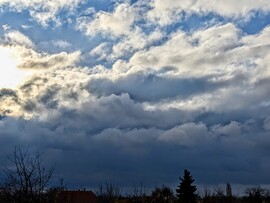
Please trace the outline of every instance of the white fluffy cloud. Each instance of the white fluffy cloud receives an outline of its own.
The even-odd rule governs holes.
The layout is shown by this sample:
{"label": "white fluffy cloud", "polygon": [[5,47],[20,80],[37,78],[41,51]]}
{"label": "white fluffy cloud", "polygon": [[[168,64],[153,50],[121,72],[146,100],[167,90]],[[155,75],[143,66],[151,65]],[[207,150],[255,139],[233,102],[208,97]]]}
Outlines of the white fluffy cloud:
{"label": "white fluffy cloud", "polygon": [[99,56],[100,59],[105,59],[104,55],[108,61],[113,61],[131,54],[135,51],[143,49],[162,39],[164,33],[158,28],[154,30],[149,34],[144,32],[144,28],[142,28],[135,23],[142,19],[141,12],[141,8],[135,4],[134,6],[129,3],[125,2],[117,4],[112,12],[108,12],[100,11],[95,13],[93,17],[82,17],[77,20],[77,28],[81,30],[86,36],[92,37],[98,35],[104,36],[113,41],[113,43],[102,43],[93,49],[91,52],[92,55]]}
{"label": "white fluffy cloud", "polygon": [[144,50],[136,52],[130,60],[131,65],[149,66],[153,66],[159,69],[167,66],[175,67],[177,70],[177,74],[188,76],[208,75],[220,73],[223,75],[230,70],[229,64],[236,63],[238,59],[234,59],[231,53],[236,48],[241,46],[239,39],[241,35],[239,30],[234,25],[229,23],[224,25],[216,26],[194,32],[191,35],[182,31],[176,32],[171,35],[168,41],[162,45],[151,48],[147,51]]}
{"label": "white fluffy cloud", "polygon": [[147,14],[150,21],[154,22],[158,22],[162,26],[171,24],[176,22],[182,20],[182,13],[189,14],[194,14],[202,15],[212,13],[222,16],[230,18],[236,18],[247,19],[251,17],[255,11],[269,12],[270,8],[269,2],[266,0],[257,1],[251,0],[245,1],[247,0],[240,0],[236,2],[233,0],[224,1],[220,0],[216,1],[206,0],[198,0],[192,1],[186,0],[182,1],[178,0],[177,1],[171,0],[167,1],[157,0],[152,0],[150,4],[152,8]]}
{"label": "white fluffy cloud", "polygon": [[84,1],[78,0],[51,0],[47,1],[43,0],[23,0],[25,1],[17,0],[1,0],[0,3],[0,7],[8,5],[9,6],[11,10],[16,10],[14,11],[20,12],[24,10],[28,10],[30,15],[43,26],[47,26],[49,21],[53,21],[57,23],[60,23],[58,17],[59,12],[62,10],[67,10],[71,11],[75,9],[79,4],[83,2]]}
{"label": "white fluffy cloud", "polygon": [[93,20],[91,20],[87,18],[83,18],[79,19],[78,28],[84,31],[87,35],[92,36],[97,34],[98,33],[110,34],[114,36],[129,35],[131,32],[131,27],[135,21],[136,13],[133,7],[132,7],[127,3],[123,3],[116,6],[114,11],[112,13],[101,11],[98,12],[94,15]]}
{"label": "white fluffy cloud", "polygon": [[25,46],[30,48],[34,46],[32,41],[26,36],[20,32],[18,31],[10,31],[5,34],[5,41],[9,43],[10,44],[14,45],[18,45]]}
{"label": "white fluffy cloud", "polygon": [[8,45],[3,45],[2,44],[1,49],[6,50],[12,56],[12,60],[16,64],[14,64],[17,68],[26,69],[30,69],[34,70],[43,69],[56,68],[63,67],[72,66],[78,61],[80,56],[80,52],[78,51],[71,53],[62,52],[56,54],[40,53],[30,48],[25,47],[17,45],[16,46]]}
{"label": "white fluffy cloud", "polygon": [[[12,32],[7,32],[4,36],[0,45],[2,49],[8,51],[12,57],[18,68],[29,69],[41,69],[56,68],[61,67],[72,66],[79,60],[80,56],[80,51],[78,51],[71,53],[62,52],[54,54],[49,54],[45,52],[39,52],[35,50],[35,46],[33,42],[25,35],[18,31],[10,31]],[[71,45],[64,41],[55,41],[56,46],[60,46],[65,47]]]}
{"label": "white fluffy cloud", "polygon": [[40,69],[57,68],[69,66],[73,66],[79,59],[80,55],[80,51],[72,52],[74,53],[69,53],[63,52],[55,54],[39,53],[36,52],[32,50],[18,49],[20,50],[17,50],[21,56],[21,61],[19,65],[18,63],[18,68],[29,69]]}
{"label": "white fluffy cloud", "polygon": [[[45,74],[45,70],[52,69],[55,71],[60,68],[64,68],[73,66],[78,61],[80,57],[80,51],[69,53],[63,52],[54,54],[50,54],[43,52],[39,52],[35,50],[35,45],[29,38],[18,31],[13,31],[5,34],[0,44],[0,51],[1,55],[0,66],[1,73],[0,78],[0,84],[1,88],[14,88],[16,89],[19,85],[24,84],[27,79],[33,75]],[[28,102],[23,99],[25,98],[20,98],[22,92],[13,90],[5,89],[1,89],[1,107],[0,112],[4,115],[10,115],[17,116],[24,115],[28,116],[28,112],[24,112],[24,108],[20,108]]]}

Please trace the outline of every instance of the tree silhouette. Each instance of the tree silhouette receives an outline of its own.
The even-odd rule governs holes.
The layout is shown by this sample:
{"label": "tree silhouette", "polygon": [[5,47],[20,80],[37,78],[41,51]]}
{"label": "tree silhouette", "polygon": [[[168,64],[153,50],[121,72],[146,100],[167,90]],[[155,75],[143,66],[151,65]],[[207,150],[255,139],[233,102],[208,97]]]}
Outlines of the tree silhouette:
{"label": "tree silhouette", "polygon": [[174,195],[172,190],[170,190],[172,189],[164,185],[160,188],[160,187],[155,188],[152,192],[151,196],[152,202],[159,203],[165,203],[172,202],[174,198]]}
{"label": "tree silhouette", "polygon": [[52,177],[53,173],[53,169],[47,170],[42,164],[41,160],[41,156],[38,151],[30,155],[27,150],[23,152],[20,147],[15,147],[14,154],[13,152],[13,157],[9,157],[9,161],[11,162],[12,166],[8,168],[4,171],[5,175],[5,178],[1,184],[1,189],[4,194],[9,202],[32,203],[37,203],[44,202],[45,196],[45,192]]}
{"label": "tree silhouette", "polygon": [[226,196],[230,198],[232,197],[232,189],[230,183],[227,183],[226,186]]}
{"label": "tree silhouette", "polygon": [[196,193],[195,193],[197,189],[195,185],[193,185],[194,180],[189,171],[185,169],[184,172],[183,178],[179,178],[181,181],[177,189],[176,190],[177,196],[179,200],[179,202],[184,203],[195,203],[196,201],[196,197],[197,197]]}
{"label": "tree silhouette", "polygon": [[246,196],[244,199],[247,201],[245,202],[255,203],[259,203],[263,202],[263,200],[265,197],[265,193],[267,193],[267,190],[263,188],[262,189],[259,185],[259,187],[256,187],[248,188],[245,190]]}

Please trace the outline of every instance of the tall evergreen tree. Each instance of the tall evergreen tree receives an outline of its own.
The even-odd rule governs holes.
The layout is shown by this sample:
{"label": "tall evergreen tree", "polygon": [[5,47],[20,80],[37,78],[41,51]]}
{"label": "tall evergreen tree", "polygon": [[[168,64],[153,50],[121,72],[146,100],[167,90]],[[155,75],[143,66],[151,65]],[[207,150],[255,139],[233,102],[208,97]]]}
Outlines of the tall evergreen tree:
{"label": "tall evergreen tree", "polygon": [[180,203],[195,203],[196,201],[196,191],[197,189],[195,185],[193,185],[194,180],[189,171],[185,169],[184,172],[183,178],[179,178],[181,181],[177,189],[176,190],[177,196],[179,200]]}

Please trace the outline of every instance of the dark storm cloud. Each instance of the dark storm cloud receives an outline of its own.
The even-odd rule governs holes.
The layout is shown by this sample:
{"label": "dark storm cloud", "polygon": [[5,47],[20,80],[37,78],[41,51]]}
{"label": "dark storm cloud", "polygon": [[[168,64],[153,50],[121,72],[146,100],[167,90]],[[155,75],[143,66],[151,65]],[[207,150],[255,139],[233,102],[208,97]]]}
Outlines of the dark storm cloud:
{"label": "dark storm cloud", "polygon": [[128,93],[132,99],[139,102],[148,101],[158,101],[164,99],[169,99],[177,97],[184,99],[195,94],[199,94],[213,91],[223,84],[210,82],[208,77],[202,78],[185,78],[169,77],[159,76],[156,74],[145,74],[140,72],[132,75],[125,76],[115,80],[111,80],[110,78],[99,78],[90,80],[89,85],[89,91],[99,96],[107,96],[113,94],[118,95],[124,93]]}
{"label": "dark storm cloud", "polygon": [[0,88],[0,100],[4,100],[5,99],[10,98],[15,101],[18,102],[18,97],[16,91],[15,91],[11,89],[2,88],[1,90]]}
{"label": "dark storm cloud", "polygon": [[0,118],[2,118],[12,113],[12,109],[8,107],[11,105],[15,105],[14,106],[20,105],[21,101],[18,95],[18,94],[15,90],[3,88],[1,89],[0,90]]}
{"label": "dark storm cloud", "polygon": [[[193,171],[198,183],[207,182],[214,184],[229,181],[236,183],[267,183],[270,177],[267,175],[264,161],[267,156],[263,147],[268,141],[268,132],[263,130],[259,131],[256,129],[256,134],[244,132],[245,123],[232,122],[226,125],[217,124],[207,127],[202,123],[188,123],[175,126],[169,129],[147,128],[123,128],[112,127],[96,132],[89,132],[86,123],[76,120],[76,116],[69,115],[69,117],[63,116],[61,125],[56,126],[55,121],[40,122],[33,120],[6,118],[0,122],[1,136],[1,143],[7,143],[15,145],[19,143],[24,143],[24,145],[37,146],[46,151],[48,163],[56,165],[56,171],[59,176],[68,177],[67,182],[74,186],[78,181],[82,184],[94,186],[107,181],[113,181],[123,185],[129,185],[138,180],[143,181],[148,184],[160,184],[166,182],[177,182],[180,170],[187,167]],[[254,171],[260,171],[265,175],[253,176]],[[250,177],[249,181],[245,180],[246,175]],[[91,120],[88,120],[88,125],[91,126]],[[8,146],[2,149],[9,150]],[[74,126],[69,125],[74,122]]]}

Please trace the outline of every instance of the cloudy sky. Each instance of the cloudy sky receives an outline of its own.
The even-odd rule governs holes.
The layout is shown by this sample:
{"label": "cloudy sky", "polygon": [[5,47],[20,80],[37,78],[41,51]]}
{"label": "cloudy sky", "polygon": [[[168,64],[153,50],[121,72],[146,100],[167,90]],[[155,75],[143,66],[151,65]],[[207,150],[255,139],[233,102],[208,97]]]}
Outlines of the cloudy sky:
{"label": "cloudy sky", "polygon": [[58,177],[63,177],[66,184],[71,187],[95,187],[102,183],[112,181],[122,186],[130,186],[140,182],[149,187],[161,184],[175,185],[185,168],[189,169],[196,180],[197,184],[216,184],[229,182],[233,184],[270,184],[270,9],[269,0],[140,0],[0,0],[0,167],[6,164],[6,156],[18,145],[38,148],[45,154],[46,164],[55,166],[55,172]]}

